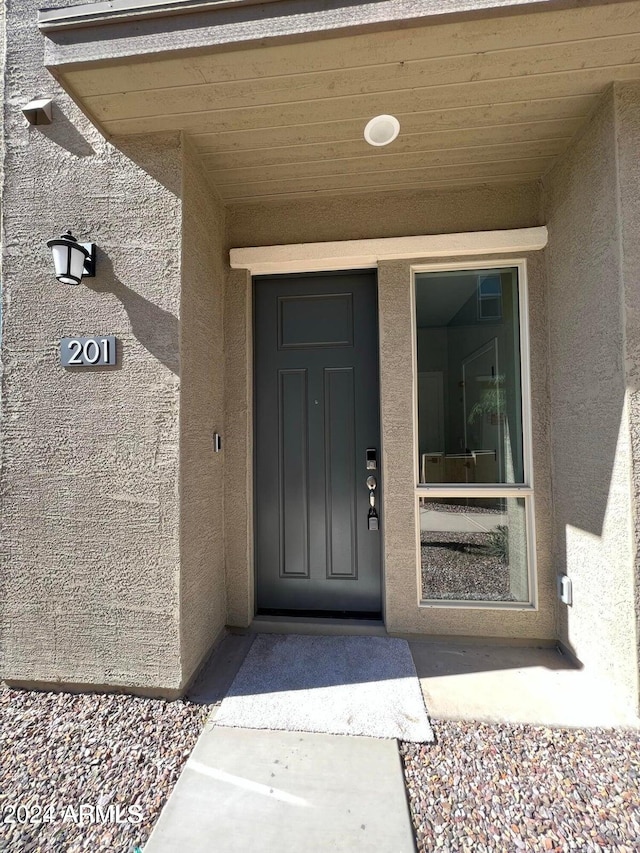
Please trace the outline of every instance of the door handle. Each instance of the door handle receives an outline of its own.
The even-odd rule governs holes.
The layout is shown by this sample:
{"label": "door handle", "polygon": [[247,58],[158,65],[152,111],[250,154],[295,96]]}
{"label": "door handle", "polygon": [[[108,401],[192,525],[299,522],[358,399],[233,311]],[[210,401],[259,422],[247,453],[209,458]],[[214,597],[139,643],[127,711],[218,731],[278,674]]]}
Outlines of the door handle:
{"label": "door handle", "polygon": [[368,530],[379,531],[379,518],[376,509],[376,501],[375,490],[377,487],[377,479],[371,475],[367,477],[366,484],[369,491],[369,497],[368,526]]}

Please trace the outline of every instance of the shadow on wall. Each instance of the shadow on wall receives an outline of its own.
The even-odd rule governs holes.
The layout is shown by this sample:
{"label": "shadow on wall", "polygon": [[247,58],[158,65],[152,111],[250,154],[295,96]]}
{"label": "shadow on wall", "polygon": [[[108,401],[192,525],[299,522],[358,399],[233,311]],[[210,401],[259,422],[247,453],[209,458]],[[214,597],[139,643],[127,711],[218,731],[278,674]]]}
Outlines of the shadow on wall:
{"label": "shadow on wall", "polygon": [[97,293],[111,293],[121,302],[130,320],[133,335],[151,354],[176,375],[179,375],[179,321],[174,315],[144,298],[121,282],[116,276],[110,259],[98,249],[97,265],[100,271],[98,278],[85,278],[82,283]]}
{"label": "shadow on wall", "polygon": [[81,158],[91,156],[96,153],[94,149],[60,108],[55,101],[52,106],[52,123],[48,125],[29,126],[29,131],[46,137],[59,146],[65,149],[74,155]]}
{"label": "shadow on wall", "polygon": [[[182,176],[181,155],[182,147],[181,132],[156,133],[149,135],[129,136],[110,138],[109,143],[132,163],[171,193],[177,198],[182,198]],[[174,152],[175,157],[167,156]],[[176,166],[179,161],[181,166]]]}
{"label": "shadow on wall", "polygon": [[[556,430],[562,430],[565,436],[561,453],[556,449],[554,464],[554,482],[555,551],[556,575],[571,573],[571,565],[567,566],[569,549],[575,553],[575,543],[570,543],[568,531],[575,531],[573,539],[588,538],[600,540],[592,543],[592,562],[599,561],[601,570],[606,571],[608,558],[615,558],[615,543],[609,548],[604,528],[608,507],[612,519],[616,505],[610,506],[621,431],[627,428],[624,418],[625,388],[612,381],[608,385],[605,401],[602,384],[590,398],[585,389],[585,398],[576,405],[575,398],[551,405]],[[577,656],[577,650],[567,642],[570,608],[559,604],[559,630],[570,652]]]}

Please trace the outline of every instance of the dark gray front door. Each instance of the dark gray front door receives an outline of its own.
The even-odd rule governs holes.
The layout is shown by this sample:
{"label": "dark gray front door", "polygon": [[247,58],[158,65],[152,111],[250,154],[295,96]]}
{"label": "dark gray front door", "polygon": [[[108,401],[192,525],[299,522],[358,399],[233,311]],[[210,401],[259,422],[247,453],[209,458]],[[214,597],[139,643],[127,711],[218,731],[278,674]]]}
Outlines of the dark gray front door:
{"label": "dark gray front door", "polygon": [[[264,277],[255,279],[255,431],[256,477],[255,484],[257,599],[258,612],[299,611],[321,614],[379,615],[381,607],[380,531],[368,530],[369,492],[366,483],[368,475],[377,478],[376,503],[379,512],[381,488],[380,474],[377,291],[375,271]],[[375,451],[377,469],[367,468],[367,449]]]}

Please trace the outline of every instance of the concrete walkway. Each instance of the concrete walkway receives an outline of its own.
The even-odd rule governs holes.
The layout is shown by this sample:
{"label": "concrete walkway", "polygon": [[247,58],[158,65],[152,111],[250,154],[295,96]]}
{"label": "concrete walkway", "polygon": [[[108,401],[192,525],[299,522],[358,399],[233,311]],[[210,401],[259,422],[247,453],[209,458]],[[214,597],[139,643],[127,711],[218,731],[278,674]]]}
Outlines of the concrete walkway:
{"label": "concrete walkway", "polygon": [[497,527],[508,523],[508,517],[506,513],[474,513],[450,512],[428,509],[420,507],[420,530],[426,532],[488,533]]}
{"label": "concrete walkway", "polygon": [[396,741],[369,738],[214,727],[207,724],[148,841],[144,853],[261,853],[325,853],[329,851],[374,851],[378,853],[413,853],[415,847]]}
{"label": "concrete walkway", "polygon": [[[215,707],[144,849],[145,853],[321,853],[334,850],[346,853],[416,853],[397,741],[374,738],[215,727]],[[255,635],[229,635],[221,642],[189,692],[190,701],[218,705],[225,696],[251,646]]]}

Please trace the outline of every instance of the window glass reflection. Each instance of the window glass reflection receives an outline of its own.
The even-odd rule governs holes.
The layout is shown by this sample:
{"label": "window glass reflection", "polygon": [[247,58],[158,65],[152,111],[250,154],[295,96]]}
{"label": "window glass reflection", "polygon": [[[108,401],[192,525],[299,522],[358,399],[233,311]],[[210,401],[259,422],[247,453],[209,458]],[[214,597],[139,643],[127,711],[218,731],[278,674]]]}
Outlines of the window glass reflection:
{"label": "window glass reflection", "polygon": [[423,599],[441,600],[525,602],[529,601],[525,499],[521,498],[419,498],[422,593]]}
{"label": "window glass reflection", "polygon": [[490,270],[472,270],[420,273],[416,275],[416,295],[419,474],[421,484],[445,483],[490,484],[523,482],[522,415],[517,268]]}

